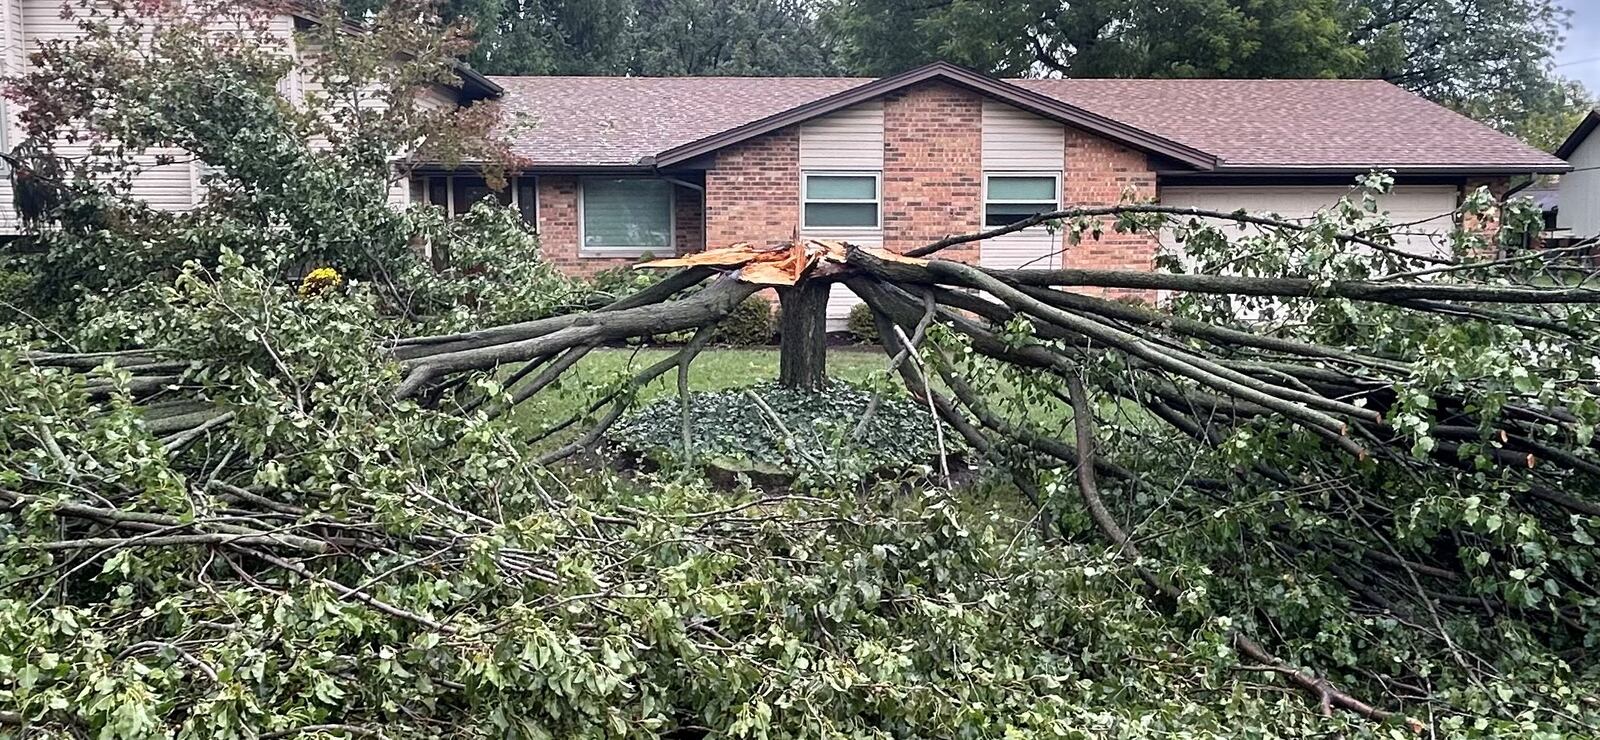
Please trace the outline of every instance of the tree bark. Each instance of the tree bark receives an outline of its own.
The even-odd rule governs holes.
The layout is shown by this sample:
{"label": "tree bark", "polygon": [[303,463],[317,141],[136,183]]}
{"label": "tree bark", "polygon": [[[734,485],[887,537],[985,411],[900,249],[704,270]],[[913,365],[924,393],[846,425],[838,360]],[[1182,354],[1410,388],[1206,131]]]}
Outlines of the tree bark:
{"label": "tree bark", "polygon": [[781,387],[816,391],[822,388],[826,379],[826,309],[831,283],[818,280],[803,280],[793,287],[778,289],[780,305],[780,359],[779,380]]}

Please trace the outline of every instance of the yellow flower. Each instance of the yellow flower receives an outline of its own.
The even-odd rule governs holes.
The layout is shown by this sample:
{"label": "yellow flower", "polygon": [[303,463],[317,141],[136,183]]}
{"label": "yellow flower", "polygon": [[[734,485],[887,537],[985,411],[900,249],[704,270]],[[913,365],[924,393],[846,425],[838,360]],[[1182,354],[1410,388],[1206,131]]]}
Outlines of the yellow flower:
{"label": "yellow flower", "polygon": [[336,269],[329,267],[320,267],[311,271],[303,278],[298,290],[299,294],[303,297],[309,297],[324,294],[340,286],[344,279]]}

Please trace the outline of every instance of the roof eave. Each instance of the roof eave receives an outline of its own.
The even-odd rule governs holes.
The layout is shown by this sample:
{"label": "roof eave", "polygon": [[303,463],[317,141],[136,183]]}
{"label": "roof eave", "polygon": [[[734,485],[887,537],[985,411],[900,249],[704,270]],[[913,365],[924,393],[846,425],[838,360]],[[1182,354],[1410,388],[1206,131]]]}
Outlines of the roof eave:
{"label": "roof eave", "polygon": [[1492,176],[1560,174],[1573,170],[1570,164],[1546,162],[1515,165],[1501,164],[1462,164],[1408,165],[1380,164],[1298,165],[1288,164],[1266,165],[1220,165],[1209,173],[1219,175],[1347,175],[1356,176],[1375,171],[1389,171],[1399,175],[1450,175],[1468,177],[1476,175]]}
{"label": "roof eave", "polygon": [[472,68],[466,62],[456,61],[453,66],[456,74],[462,82],[461,89],[463,94],[474,100],[485,99],[498,99],[506,92],[502,86]]}
{"label": "roof eave", "polygon": [[1214,155],[991,77],[944,62],[936,62],[896,75],[872,81],[659,153],[654,157],[658,166],[670,166],[787,126],[793,125],[919,83],[937,79],[968,89],[1045,117],[1099,134],[1144,151],[1165,156],[1200,170],[1208,170],[1217,166],[1218,158]]}
{"label": "roof eave", "polygon": [[1554,152],[1554,156],[1564,160],[1568,160],[1593,132],[1596,128],[1600,128],[1600,110],[1591,110],[1581,123]]}

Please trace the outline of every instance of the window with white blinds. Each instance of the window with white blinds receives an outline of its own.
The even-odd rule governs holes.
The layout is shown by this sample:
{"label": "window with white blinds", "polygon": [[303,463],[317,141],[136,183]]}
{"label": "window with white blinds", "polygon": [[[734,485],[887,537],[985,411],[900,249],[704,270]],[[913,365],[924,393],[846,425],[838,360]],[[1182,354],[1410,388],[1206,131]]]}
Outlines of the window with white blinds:
{"label": "window with white blinds", "polygon": [[619,179],[601,178],[583,178],[580,191],[581,255],[610,257],[637,256],[647,253],[666,255],[673,253],[673,185],[663,180],[632,178]]}
{"label": "window with white blinds", "polygon": [[985,227],[1005,226],[1041,213],[1051,212],[1059,209],[1059,176],[1055,174],[991,174],[986,176]]}
{"label": "window with white blinds", "polygon": [[879,173],[805,173],[804,178],[803,209],[803,227],[810,229],[875,229],[879,227],[880,200],[879,195]]}

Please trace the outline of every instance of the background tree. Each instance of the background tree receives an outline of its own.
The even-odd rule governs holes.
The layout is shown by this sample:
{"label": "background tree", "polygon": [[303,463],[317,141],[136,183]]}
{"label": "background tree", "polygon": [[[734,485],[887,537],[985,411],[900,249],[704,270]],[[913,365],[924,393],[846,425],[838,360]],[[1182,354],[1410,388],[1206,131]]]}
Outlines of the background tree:
{"label": "background tree", "polygon": [[1225,77],[1254,78],[1374,77],[1385,79],[1541,145],[1549,142],[1548,123],[1590,103],[1586,92],[1552,72],[1551,61],[1566,28],[1567,14],[1552,0],[1423,0],[1398,3],[1385,0],[1186,0],[1158,5],[1120,0],[1063,3],[1051,0],[998,4],[953,0],[928,3],[903,0],[863,0],[830,4],[825,18],[838,39],[842,63],[854,73],[882,75],[941,58],[997,74],[1026,76],[1047,73],[1076,77]]}
{"label": "background tree", "polygon": [[488,74],[693,75],[821,75],[835,72],[827,38],[819,31],[816,7],[807,0],[715,0],[707,3],[684,0],[597,0],[589,3],[566,0],[462,0],[444,3],[439,10],[445,19],[471,22],[478,44],[468,59],[475,68]]}

